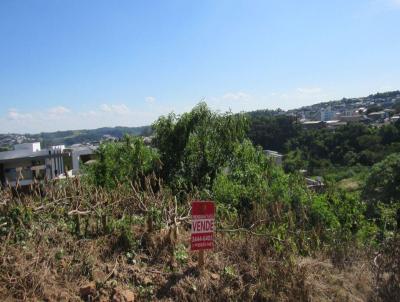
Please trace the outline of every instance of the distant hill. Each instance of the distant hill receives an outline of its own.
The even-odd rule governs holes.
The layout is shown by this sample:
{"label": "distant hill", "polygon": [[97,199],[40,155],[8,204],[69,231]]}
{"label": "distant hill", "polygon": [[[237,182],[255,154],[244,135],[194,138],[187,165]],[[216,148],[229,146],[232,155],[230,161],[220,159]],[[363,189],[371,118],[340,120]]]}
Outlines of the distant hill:
{"label": "distant hill", "polygon": [[398,90],[380,93],[372,94],[366,97],[344,98],[337,100],[322,102],[307,106],[304,106],[296,109],[288,110],[287,113],[293,113],[301,111],[314,110],[318,110],[325,107],[329,106],[333,107],[338,106],[342,106],[350,108],[354,108],[356,106],[362,106],[366,107],[373,106],[377,105],[382,107],[382,109],[387,108],[393,108],[399,106],[400,96],[400,91]]}
{"label": "distant hill", "polygon": [[324,108],[331,108],[332,110],[341,111],[352,110],[356,108],[362,107],[376,111],[386,109],[393,109],[396,113],[400,113],[400,90],[372,94],[366,97],[344,98],[337,100],[322,102],[285,111],[281,109],[272,110],[266,109],[247,112],[247,113],[252,119],[269,118],[284,115],[293,116],[297,116],[302,113],[313,112],[317,112]]}
{"label": "distant hill", "polygon": [[[74,130],[51,132],[45,132],[37,134],[0,134],[0,151],[11,149],[13,145],[20,143],[27,142],[39,141],[45,146],[63,144],[68,146],[79,143],[86,143],[97,142],[106,139],[120,138],[125,134],[144,136],[149,136],[152,132],[151,126],[143,126],[141,127],[106,127],[89,130]],[[368,108],[375,107],[379,109],[383,109],[388,108],[395,109],[396,112],[400,112],[400,91],[393,91],[373,94],[366,97],[350,98],[344,98],[340,100],[335,100],[326,102],[322,102],[312,105],[286,111],[280,109],[274,110],[267,109],[248,112],[249,116],[253,119],[261,119],[275,116],[290,115],[296,115],[300,113],[317,111],[328,106],[334,107],[340,107],[344,110],[362,106]]]}
{"label": "distant hill", "polygon": [[99,141],[106,139],[120,138],[125,134],[141,136],[147,136],[152,133],[151,126],[143,126],[139,127],[106,127],[88,130],[72,130],[52,132],[44,132],[37,134],[0,134],[0,149],[6,150],[11,148],[15,144],[36,141],[40,141],[43,146],[56,145],[63,144],[68,146],[79,143],[87,143]]}

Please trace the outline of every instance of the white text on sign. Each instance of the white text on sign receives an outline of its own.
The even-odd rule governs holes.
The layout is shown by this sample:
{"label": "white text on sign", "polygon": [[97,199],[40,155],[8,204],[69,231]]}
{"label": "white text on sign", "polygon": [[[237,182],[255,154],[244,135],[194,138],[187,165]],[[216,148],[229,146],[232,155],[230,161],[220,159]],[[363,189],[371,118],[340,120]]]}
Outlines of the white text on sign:
{"label": "white text on sign", "polygon": [[206,219],[202,220],[197,220],[192,222],[192,230],[191,228],[192,234],[205,233],[213,232],[214,230],[214,220],[212,219]]}

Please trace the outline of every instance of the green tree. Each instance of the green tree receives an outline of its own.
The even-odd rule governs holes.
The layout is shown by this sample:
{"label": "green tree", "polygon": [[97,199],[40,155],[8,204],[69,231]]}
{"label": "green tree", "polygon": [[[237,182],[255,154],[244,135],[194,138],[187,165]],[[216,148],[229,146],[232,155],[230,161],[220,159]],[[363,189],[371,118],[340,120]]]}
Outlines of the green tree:
{"label": "green tree", "polygon": [[374,202],[380,201],[386,203],[396,202],[400,202],[400,153],[395,153],[390,155],[382,161],[378,163],[373,166],[369,175],[367,178],[363,192],[364,199]]}
{"label": "green tree", "polygon": [[374,165],[366,181],[363,191],[363,196],[367,203],[367,217],[375,219],[380,229],[380,238],[389,238],[393,236],[395,230],[398,230],[400,225],[400,153],[395,153],[390,155],[382,161]]}
{"label": "green tree", "polygon": [[382,143],[385,145],[387,145],[400,140],[400,133],[398,129],[395,125],[391,124],[387,125],[386,125],[380,128],[379,133],[382,139]]}
{"label": "green tree", "polygon": [[400,113],[400,101],[396,101],[397,102],[393,105],[393,109],[395,110],[395,113]]}
{"label": "green tree", "polygon": [[381,106],[377,105],[373,105],[367,108],[367,112],[366,112],[367,114],[380,111],[383,109]]}
{"label": "green tree", "polygon": [[273,116],[267,114],[263,115],[256,114],[259,112],[255,112],[250,114],[251,119],[250,128],[248,132],[248,135],[255,145],[260,145],[264,149],[268,149],[283,152],[285,151],[285,145],[288,140],[295,137],[299,134],[300,128],[296,121],[295,117],[283,115]]}
{"label": "green tree", "polygon": [[307,168],[307,164],[305,160],[303,159],[303,155],[300,149],[295,149],[297,150],[291,151],[286,155],[285,155],[283,164],[284,170],[288,173],[292,173],[301,169],[303,169]]}
{"label": "green tree", "polygon": [[142,138],[125,135],[120,142],[110,142],[101,144],[97,152],[97,159],[95,163],[87,167],[87,178],[93,183],[97,185],[109,188],[114,188],[121,184],[126,184],[138,182],[142,182],[145,176],[160,169],[160,163],[158,153],[152,148],[145,146]]}
{"label": "green tree", "polygon": [[383,238],[392,237],[394,229],[399,228],[400,206],[400,153],[395,153],[390,155],[382,161],[374,165],[366,181],[363,191],[363,196],[367,203],[367,217],[376,219],[381,231],[381,235]]}
{"label": "green tree", "polygon": [[218,171],[231,157],[236,143],[243,141],[246,136],[246,132],[248,128],[248,122],[246,116],[239,114],[234,115],[230,113],[221,114],[211,111],[205,103],[200,103],[190,112],[178,116],[172,113],[167,116],[160,117],[153,125],[154,132],[155,136],[153,141],[155,146],[159,151],[163,165],[162,176],[173,189],[177,191],[182,190],[188,190],[192,187],[205,188],[209,188],[213,182]]}
{"label": "green tree", "polygon": [[213,185],[213,191],[215,199],[219,202],[235,206],[243,211],[251,209],[255,203],[259,203],[264,200],[269,187],[268,179],[271,179],[273,175],[271,173],[275,174],[278,170],[273,167],[271,163],[260,148],[255,148],[249,140],[246,140],[242,143],[236,143],[231,160],[227,162],[225,168],[220,170]]}

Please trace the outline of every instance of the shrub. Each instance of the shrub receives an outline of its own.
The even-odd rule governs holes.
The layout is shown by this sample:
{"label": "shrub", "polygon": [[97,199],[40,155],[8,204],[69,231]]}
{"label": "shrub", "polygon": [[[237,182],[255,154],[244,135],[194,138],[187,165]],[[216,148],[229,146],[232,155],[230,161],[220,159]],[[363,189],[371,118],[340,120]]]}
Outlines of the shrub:
{"label": "shrub", "polygon": [[245,137],[248,124],[246,117],[240,114],[236,115],[229,113],[223,114],[219,114],[210,110],[205,103],[199,103],[191,112],[178,116],[171,114],[167,116],[160,117],[153,125],[155,135],[154,142],[155,147],[159,150],[163,165],[162,176],[172,189],[176,192],[183,190],[189,191],[196,187],[201,189],[206,188],[210,188],[219,170],[232,157],[232,153],[236,144],[242,142]]}
{"label": "shrub", "polygon": [[101,144],[97,152],[97,161],[86,168],[87,179],[94,184],[111,189],[123,184],[128,184],[138,182],[143,182],[144,178],[148,175],[159,170],[160,166],[159,157],[155,150],[145,145],[142,138],[125,135],[121,142],[110,142]]}

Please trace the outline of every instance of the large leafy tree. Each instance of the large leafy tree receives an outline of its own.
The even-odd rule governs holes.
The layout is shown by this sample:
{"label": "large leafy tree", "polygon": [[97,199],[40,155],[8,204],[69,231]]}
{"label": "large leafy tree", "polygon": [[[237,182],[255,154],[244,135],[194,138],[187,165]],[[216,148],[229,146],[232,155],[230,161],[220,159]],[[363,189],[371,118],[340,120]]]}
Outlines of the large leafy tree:
{"label": "large leafy tree", "polygon": [[250,139],[257,145],[259,145],[266,149],[276,150],[281,152],[285,151],[285,143],[290,139],[298,136],[300,132],[300,127],[296,121],[295,117],[283,115],[272,116],[265,114],[266,115],[261,115],[253,113],[249,116],[251,116],[251,121],[250,128],[248,134]]}
{"label": "large leafy tree", "polygon": [[172,188],[176,190],[187,189],[191,187],[208,188],[210,187],[218,171],[231,156],[233,152],[235,144],[244,140],[248,126],[247,118],[241,114],[233,114],[229,113],[221,114],[211,111],[205,103],[199,103],[191,112],[185,113],[180,116],[172,113],[167,116],[160,117],[153,125],[155,136],[154,141],[154,145],[159,151],[163,165],[162,176]]}
{"label": "large leafy tree", "polygon": [[372,202],[382,201],[383,203],[400,202],[400,153],[395,153],[390,155],[382,161],[376,164],[372,167],[371,172],[367,179],[363,192],[364,198]]}
{"label": "large leafy tree", "polygon": [[373,166],[365,184],[363,191],[363,196],[367,203],[367,216],[376,219],[379,226],[382,232],[381,235],[385,237],[390,236],[395,229],[400,227],[400,153],[393,153],[383,160]]}
{"label": "large leafy tree", "polygon": [[155,150],[145,145],[142,138],[125,135],[121,141],[116,143],[112,142],[101,144],[97,152],[97,159],[95,163],[87,167],[88,172],[87,176],[90,181],[97,185],[109,188],[114,188],[121,184],[126,184],[139,182],[140,184],[144,179],[144,177],[158,170],[160,166],[159,156]]}

